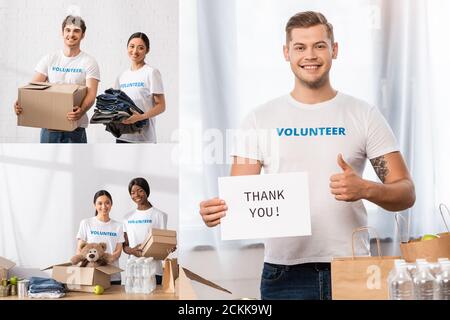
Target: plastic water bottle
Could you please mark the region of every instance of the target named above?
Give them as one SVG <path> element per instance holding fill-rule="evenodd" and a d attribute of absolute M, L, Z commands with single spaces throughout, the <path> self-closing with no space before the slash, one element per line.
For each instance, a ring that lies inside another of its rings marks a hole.
<path fill-rule="evenodd" d="M 393 273 L 388 283 L 389 287 L 389 296 L 390 300 L 414 300 L 414 286 L 413 281 L 407 269 L 408 265 L 403 261 L 395 261 L 396 266 L 393 270 Z"/>
<path fill-rule="evenodd" d="M 417 300 L 433 300 L 436 293 L 437 288 L 437 284 L 429 269 L 429 266 L 427 262 L 419 261 L 417 264 L 417 269 L 413 279 L 415 292 L 415 296 Z"/>
<path fill-rule="evenodd" d="M 150 275 L 150 265 L 146 258 L 143 264 L 143 292 L 144 294 L 148 294 L 151 292 L 150 281 L 149 283 Z"/>
<path fill-rule="evenodd" d="M 441 263 L 445 261 L 449 261 L 448 258 L 438 258 L 437 262 L 429 264 L 431 274 L 436 278 L 436 277 L 441 271 Z"/>
<path fill-rule="evenodd" d="M 441 300 L 450 300 L 450 261 L 446 260 L 448 261 L 442 261 L 440 262 L 441 270 L 437 275 L 436 277 L 436 281 L 438 289 L 437 288 L 435 300 L 436 299 Z"/>
<path fill-rule="evenodd" d="M 416 263 L 409 263 L 408 268 L 408 270 L 410 273 L 411 278 L 414 280 L 415 275 L 417 270 L 418 270 L 418 265 L 421 264 L 426 264 L 428 263 L 426 259 L 416 259 Z"/>
<path fill-rule="evenodd" d="M 126 293 L 133 293 L 134 274 L 135 272 L 135 260 L 131 258 L 127 261 L 126 270 L 125 289 Z"/>
<path fill-rule="evenodd" d="M 146 258 L 138 258 L 136 261 L 134 276 L 133 288 L 133 292 L 138 294 L 143 292 L 143 260 Z"/>
<path fill-rule="evenodd" d="M 389 272 L 387 279 L 388 284 L 390 283 L 392 279 L 395 275 L 397 271 L 397 269 L 400 264 L 405 263 L 405 260 L 403 259 L 395 259 L 394 261 L 394 265 L 393 269 Z"/>
<path fill-rule="evenodd" d="M 145 294 L 149 294 L 153 292 L 155 290 L 156 286 L 156 279 L 155 275 L 156 269 L 155 267 L 153 258 L 149 258 L 145 259 L 144 266 L 144 271 L 145 269 L 144 276 L 144 292 Z"/>
<path fill-rule="evenodd" d="M 156 265 L 157 261 L 156 261 L 152 258 L 148 258 L 150 269 L 150 284 L 151 292 L 153 292 L 156 288 Z"/>
<path fill-rule="evenodd" d="M 396 274 L 398 266 L 402 263 L 405 263 L 405 260 L 403 259 L 395 259 L 394 261 L 394 265 L 393 269 L 389 272 L 387 279 L 389 295 L 390 298 L 391 294 L 390 289 L 390 284 L 392 279 Z"/>

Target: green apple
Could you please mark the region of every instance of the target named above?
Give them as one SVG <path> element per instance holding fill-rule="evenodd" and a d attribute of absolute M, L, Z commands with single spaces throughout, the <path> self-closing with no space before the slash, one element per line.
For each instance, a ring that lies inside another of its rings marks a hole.
<path fill-rule="evenodd" d="M 425 234 L 421 239 L 421 241 L 425 241 L 439 238 L 439 236 L 431 234 Z"/>
<path fill-rule="evenodd" d="M 96 295 L 100 295 L 103 294 L 104 290 L 104 288 L 100 285 L 96 285 L 94 288 L 94 292 Z"/>
<path fill-rule="evenodd" d="M 14 276 L 9 279 L 10 284 L 15 285 L 17 284 L 18 280 L 17 276 Z"/>

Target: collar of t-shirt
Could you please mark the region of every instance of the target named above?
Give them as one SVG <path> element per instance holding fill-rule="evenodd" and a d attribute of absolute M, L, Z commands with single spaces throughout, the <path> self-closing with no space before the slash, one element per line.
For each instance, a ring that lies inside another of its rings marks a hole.
<path fill-rule="evenodd" d="M 341 93 L 337 92 L 336 96 L 326 101 L 321 102 L 313 104 L 310 104 L 302 103 L 293 98 L 291 94 L 288 94 L 288 99 L 290 104 L 297 108 L 303 109 L 306 110 L 317 110 L 325 108 L 331 106 L 335 105 L 341 98 Z"/>
<path fill-rule="evenodd" d="M 69 60 L 74 60 L 79 58 L 83 56 L 84 52 L 80 50 L 80 52 L 75 56 L 66 56 L 63 49 L 62 51 L 61 49 L 61 55 L 64 59 Z"/>

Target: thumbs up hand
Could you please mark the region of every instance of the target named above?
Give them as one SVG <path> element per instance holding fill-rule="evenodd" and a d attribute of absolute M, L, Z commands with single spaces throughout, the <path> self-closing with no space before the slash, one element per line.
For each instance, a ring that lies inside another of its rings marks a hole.
<path fill-rule="evenodd" d="M 330 178 L 330 185 L 331 193 L 335 196 L 335 200 L 342 201 L 352 202 L 365 198 L 366 185 L 366 181 L 359 176 L 348 163 L 345 162 L 341 154 L 339 154 L 337 160 L 339 166 L 343 172 L 338 174 L 332 175 Z"/>

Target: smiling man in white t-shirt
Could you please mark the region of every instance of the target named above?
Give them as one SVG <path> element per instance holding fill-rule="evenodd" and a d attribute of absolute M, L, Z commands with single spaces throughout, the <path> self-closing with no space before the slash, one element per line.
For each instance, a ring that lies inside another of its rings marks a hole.
<path fill-rule="evenodd" d="M 241 129 L 253 131 L 256 140 L 240 139 L 236 144 L 233 152 L 234 160 L 231 171 L 231 176 L 260 174 L 263 167 L 265 173 L 281 173 L 303 171 L 309 172 L 310 201 L 312 236 L 266 239 L 264 265 L 261 281 L 261 299 L 331 299 L 330 261 L 334 257 L 351 255 L 351 236 L 353 229 L 367 224 L 367 215 L 362 199 L 370 201 L 389 211 L 400 211 L 411 207 L 415 201 L 414 185 L 390 127 L 377 109 L 365 102 L 337 91 L 331 85 L 329 75 L 333 60 L 338 56 L 338 44 L 334 42 L 333 27 L 322 14 L 315 12 L 301 12 L 292 17 L 286 25 L 286 44 L 284 48 L 284 55 L 295 77 L 295 86 L 291 93 L 273 100 L 252 111 L 245 119 Z M 213 227 L 219 224 L 227 209 L 225 200 L 216 198 L 204 201 L 200 204 L 200 213 L 206 225 Z M 382 183 L 361 179 L 366 160 L 370 161 Z M 274 140 L 263 138 L 269 133 Z"/>
<path fill-rule="evenodd" d="M 97 93 L 100 76 L 99 68 L 95 59 L 80 49 L 80 45 L 85 36 L 86 26 L 84 20 L 79 17 L 67 16 L 62 23 L 62 34 L 64 41 L 64 49 L 43 57 L 36 66 L 34 75 L 31 82 L 67 83 L 87 86 L 87 94 L 80 106 L 75 106 L 73 111 L 67 114 L 67 119 L 71 121 L 79 121 L 79 127 L 71 132 L 51 130 L 45 128 L 41 129 L 40 143 L 87 143 L 86 129 L 88 125 L 87 111 L 91 108 L 95 101 Z M 24 112 L 17 100 L 14 107 L 17 115 Z"/>

